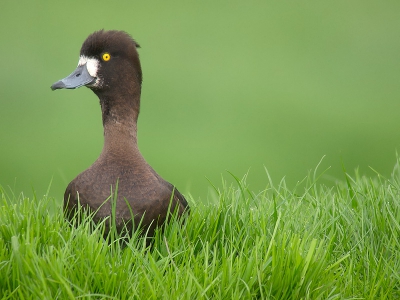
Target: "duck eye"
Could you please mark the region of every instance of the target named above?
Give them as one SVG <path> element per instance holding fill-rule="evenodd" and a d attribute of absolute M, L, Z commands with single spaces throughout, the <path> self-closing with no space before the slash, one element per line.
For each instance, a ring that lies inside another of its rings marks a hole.
<path fill-rule="evenodd" d="M 102 57 L 103 61 L 109 61 L 111 57 L 109 53 L 108 54 L 107 52 L 103 54 Z"/>

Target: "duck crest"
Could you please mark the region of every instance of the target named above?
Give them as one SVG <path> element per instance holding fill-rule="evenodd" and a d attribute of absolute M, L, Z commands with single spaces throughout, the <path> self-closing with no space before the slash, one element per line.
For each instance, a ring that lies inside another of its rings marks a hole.
<path fill-rule="evenodd" d="M 64 195 L 64 209 L 69 217 L 73 217 L 79 205 L 95 212 L 94 219 L 100 221 L 109 217 L 111 212 L 110 191 L 114 189 L 118 181 L 118 195 L 116 205 L 116 220 L 117 228 L 120 232 L 128 224 L 131 229 L 140 225 L 152 236 L 156 225 L 161 225 L 167 218 L 169 210 L 177 210 L 179 215 L 183 214 L 189 207 L 185 198 L 173 185 L 161 178 L 145 160 L 138 149 L 136 136 L 137 126 L 137 120 L 140 108 L 140 99 L 142 80 L 142 71 L 137 49 L 140 45 L 126 32 L 113 30 L 109 31 L 99 30 L 89 35 L 82 45 L 80 52 L 80 60 L 77 68 L 71 75 L 51 85 L 53 90 L 63 88 L 72 89 L 87 85 L 98 97 L 101 105 L 104 131 L 104 146 L 101 155 L 91 166 L 76 177 L 68 186 Z"/>

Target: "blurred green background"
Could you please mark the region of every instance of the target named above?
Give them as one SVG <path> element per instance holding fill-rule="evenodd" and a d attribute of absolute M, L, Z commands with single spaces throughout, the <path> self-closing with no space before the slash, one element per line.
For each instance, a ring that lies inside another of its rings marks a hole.
<path fill-rule="evenodd" d="M 358 167 L 363 175 L 372 173 L 369 165 L 384 175 L 390 175 L 400 143 L 400 1 L 347 1 L 187 1 L 77 1 L 67 2 L 45 1 L 1 1 L 0 16 L 0 83 L 0 184 L 17 192 L 44 194 L 52 178 L 51 195 L 61 200 L 66 185 L 98 157 L 103 143 L 100 109 L 97 98 L 89 89 L 50 91 L 50 85 L 73 71 L 77 64 L 81 44 L 90 33 L 101 28 L 125 30 L 141 44 L 140 54 L 144 76 L 141 112 L 139 119 L 139 146 L 145 158 L 160 175 L 177 186 L 185 194 L 191 193 L 195 199 L 206 199 L 211 186 L 207 179 L 220 187 L 221 174 L 229 180 L 227 170 L 240 177 L 249 172 L 247 180 L 252 190 L 261 191 L 267 184 L 266 167 L 276 183 L 285 176 L 288 184 L 293 186 L 315 167 L 325 154 L 320 171 L 331 166 L 321 179 L 328 184 L 344 179 L 341 164 L 342 159 L 348 172 Z"/>

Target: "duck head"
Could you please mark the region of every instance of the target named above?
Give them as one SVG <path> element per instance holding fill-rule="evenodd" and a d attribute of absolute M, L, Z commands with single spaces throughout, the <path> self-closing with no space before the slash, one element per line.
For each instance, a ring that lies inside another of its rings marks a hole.
<path fill-rule="evenodd" d="M 140 105 L 140 98 L 142 79 L 142 74 L 139 55 L 136 49 L 140 47 L 130 35 L 123 31 L 117 31 L 113 30 L 109 31 L 100 30 L 93 33 L 84 41 L 80 51 L 80 56 L 77 68 L 68 76 L 54 83 L 51 87 L 52 90 L 61 89 L 73 89 L 85 86 L 89 88 L 99 97 L 102 110 L 104 125 L 109 119 L 120 121 L 133 119 L 135 124 L 139 113 Z"/>
<path fill-rule="evenodd" d="M 83 44 L 80 51 L 80 56 L 77 68 L 68 76 L 54 83 L 51 87 L 52 90 L 61 89 L 74 89 L 83 86 L 89 87 L 98 95 L 116 87 L 128 87 L 140 89 L 142 81 L 142 73 L 137 48 L 141 47 L 126 32 L 113 30 L 108 31 L 101 30 L 90 34 Z"/>

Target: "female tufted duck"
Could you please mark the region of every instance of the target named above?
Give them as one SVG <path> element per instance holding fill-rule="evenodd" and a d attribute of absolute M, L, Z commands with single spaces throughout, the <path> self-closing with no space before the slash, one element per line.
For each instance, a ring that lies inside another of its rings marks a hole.
<path fill-rule="evenodd" d="M 98 222 L 112 215 L 111 200 L 118 181 L 115 215 L 116 226 L 118 231 L 122 231 L 125 225 L 130 231 L 133 226 L 131 221 L 133 216 L 135 226 L 141 225 L 149 236 L 153 235 L 155 227 L 162 224 L 166 219 L 169 207 L 171 211 L 177 210 L 180 216 L 189 208 L 184 196 L 172 185 L 160 177 L 145 160 L 138 149 L 137 140 L 137 121 L 139 112 L 142 77 L 142 73 L 137 49 L 139 45 L 126 33 L 122 31 L 107 31 L 101 30 L 90 34 L 81 47 L 78 66 L 74 72 L 67 77 L 51 85 L 52 90 L 65 88 L 70 89 L 87 86 L 97 95 L 100 101 L 104 131 L 104 146 L 99 158 L 86 170 L 77 176 L 67 187 L 64 196 L 64 209 L 69 217 L 73 217 L 79 204 L 95 213 L 94 220 Z M 105 235 L 109 230 L 109 222 L 107 222 Z"/>

